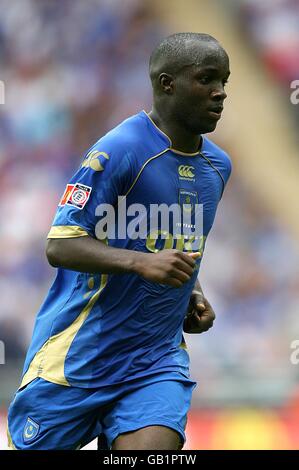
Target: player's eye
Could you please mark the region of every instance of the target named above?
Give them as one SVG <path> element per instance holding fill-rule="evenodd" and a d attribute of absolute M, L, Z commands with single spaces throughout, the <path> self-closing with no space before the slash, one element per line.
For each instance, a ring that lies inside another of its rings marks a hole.
<path fill-rule="evenodd" d="M 202 76 L 204 77 L 200 77 L 199 80 L 202 84 L 207 84 L 211 81 L 211 77 L 207 76 Z"/>

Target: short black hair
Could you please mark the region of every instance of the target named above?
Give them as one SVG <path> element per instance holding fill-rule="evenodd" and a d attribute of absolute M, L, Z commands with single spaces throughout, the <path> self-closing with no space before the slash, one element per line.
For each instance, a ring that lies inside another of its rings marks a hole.
<path fill-rule="evenodd" d="M 167 68 L 163 72 L 174 73 L 183 68 L 199 61 L 200 59 L 200 50 L 191 47 L 194 42 L 206 44 L 207 43 L 213 43 L 222 49 L 222 48 L 218 41 L 213 36 L 203 33 L 183 32 L 173 34 L 165 38 L 153 51 L 150 57 L 149 66 L 150 77 L 153 83 L 155 79 L 162 71 L 161 67 Z"/>

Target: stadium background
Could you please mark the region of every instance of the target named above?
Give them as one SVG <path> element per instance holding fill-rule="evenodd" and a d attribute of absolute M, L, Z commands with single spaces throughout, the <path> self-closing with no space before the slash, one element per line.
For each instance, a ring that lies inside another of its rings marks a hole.
<path fill-rule="evenodd" d="M 212 33 L 221 41 L 230 54 L 232 76 L 227 87 L 229 96 L 222 121 L 212 138 L 231 154 L 234 166 L 233 175 L 221 204 L 216 224 L 207 245 L 201 276 L 204 291 L 216 310 L 217 320 L 213 329 L 205 335 L 197 336 L 186 335 L 192 366 L 192 374 L 200 383 L 195 391 L 188 426 L 187 449 L 295 449 L 299 447 L 299 365 L 291 363 L 291 342 L 299 338 L 298 238 L 299 234 L 298 199 L 299 155 L 298 146 L 299 105 L 292 105 L 290 82 L 299 78 L 299 0 L 159 0 L 0 0 L 0 79 L 5 85 L 5 104 L 0 104 L 0 228 L 1 246 L 0 269 L 0 339 L 5 346 L 5 364 L 0 364 L 0 448 L 6 448 L 5 423 L 7 406 L 17 386 L 24 357 L 31 335 L 35 314 L 53 278 L 54 270 L 47 265 L 44 253 L 45 238 L 66 181 L 78 165 L 86 149 L 103 133 L 126 117 L 150 106 L 151 91 L 147 73 L 147 59 L 152 49 L 161 38 L 173 32 L 188 30 Z"/>

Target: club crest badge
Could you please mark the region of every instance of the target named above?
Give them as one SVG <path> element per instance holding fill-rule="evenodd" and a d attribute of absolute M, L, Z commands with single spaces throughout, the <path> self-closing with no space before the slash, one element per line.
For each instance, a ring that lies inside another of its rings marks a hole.
<path fill-rule="evenodd" d="M 187 190 L 183 189 L 179 189 L 179 203 L 184 212 L 191 213 L 189 214 L 194 214 L 196 206 L 198 203 L 198 196 L 197 192 Z"/>
<path fill-rule="evenodd" d="M 24 429 L 23 434 L 23 438 L 25 443 L 29 442 L 36 438 L 39 432 L 40 428 L 40 426 L 34 421 L 30 418 L 28 416 Z"/>

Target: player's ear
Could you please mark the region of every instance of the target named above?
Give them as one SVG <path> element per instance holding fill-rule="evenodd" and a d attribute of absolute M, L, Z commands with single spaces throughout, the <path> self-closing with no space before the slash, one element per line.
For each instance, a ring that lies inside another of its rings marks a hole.
<path fill-rule="evenodd" d="M 165 73 L 161 73 L 159 76 L 159 85 L 162 91 L 167 94 L 172 94 L 174 89 L 174 78 L 172 75 Z"/>

